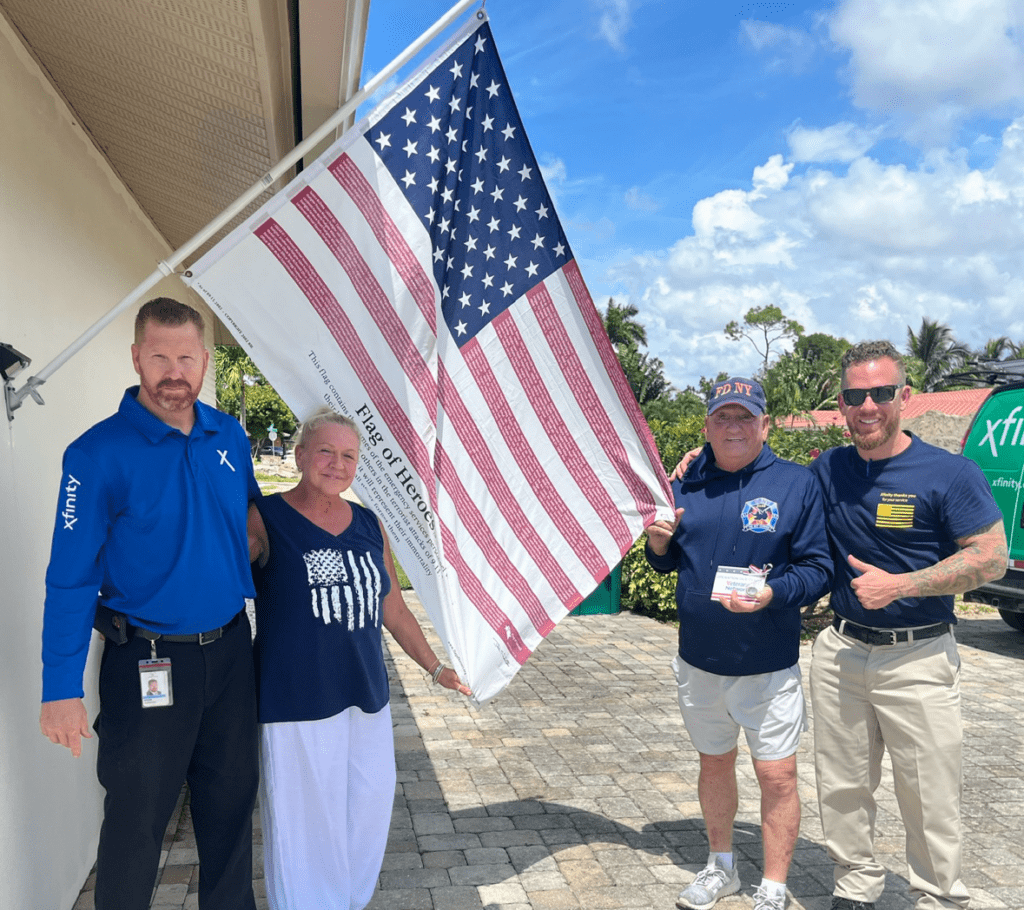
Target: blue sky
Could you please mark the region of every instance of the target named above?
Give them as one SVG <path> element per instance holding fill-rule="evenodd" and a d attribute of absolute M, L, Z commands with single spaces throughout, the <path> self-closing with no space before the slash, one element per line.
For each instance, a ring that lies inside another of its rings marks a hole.
<path fill-rule="evenodd" d="M 1024 5 L 1018 0 L 834 0 L 830 2 L 736 2 L 713 0 L 488 0 L 485 8 L 530 140 L 595 303 L 603 310 L 609 297 L 638 306 L 651 353 L 663 360 L 667 377 L 681 389 L 719 371 L 752 374 L 760 361 L 751 344 L 727 340 L 722 328 L 754 306 L 777 304 L 809 332 L 821 331 L 851 339 L 888 338 L 901 348 L 924 316 L 945 322 L 971 347 L 1002 335 L 1024 342 Z M 364 59 L 365 83 L 450 7 L 435 0 L 373 0 Z"/>

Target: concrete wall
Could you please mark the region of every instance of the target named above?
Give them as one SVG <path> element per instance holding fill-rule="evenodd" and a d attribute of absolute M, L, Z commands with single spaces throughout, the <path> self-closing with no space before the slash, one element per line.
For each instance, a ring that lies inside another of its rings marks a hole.
<path fill-rule="evenodd" d="M 101 791 L 95 779 L 95 739 L 88 740 L 81 759 L 43 738 L 38 729 L 43 582 L 55 512 L 63 448 L 80 433 L 115 410 L 124 388 L 136 382 L 129 355 L 134 309 L 118 319 L 42 387 L 45 407 L 28 400 L 8 423 L 0 406 L 0 762 L 0 910 L 70 910 L 92 865 L 101 816 Z M 34 360 L 22 380 L 46 364 L 153 271 L 169 250 L 7 24 L 0 16 L 0 338 Z M 85 681 L 87 709 L 95 717 L 97 650 L 94 645 Z M 195 303 L 177 279 L 166 279 L 146 297 L 165 294 Z M 212 401 L 212 368 L 204 397 Z"/>

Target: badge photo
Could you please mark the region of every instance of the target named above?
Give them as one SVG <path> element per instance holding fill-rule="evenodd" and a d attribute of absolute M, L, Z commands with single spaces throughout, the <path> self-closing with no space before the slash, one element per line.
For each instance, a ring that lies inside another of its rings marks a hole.
<path fill-rule="evenodd" d="M 162 658 L 139 661 L 139 667 L 142 708 L 166 707 L 173 704 L 173 696 L 171 682 L 171 663 L 169 659 Z"/>

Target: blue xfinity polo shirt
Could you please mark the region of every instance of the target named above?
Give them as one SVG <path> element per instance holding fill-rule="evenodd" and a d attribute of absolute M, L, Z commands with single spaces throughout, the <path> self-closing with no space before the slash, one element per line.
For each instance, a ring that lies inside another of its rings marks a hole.
<path fill-rule="evenodd" d="M 82 681 L 97 601 L 128 616 L 132 623 L 163 634 L 195 634 L 224 625 L 244 607 L 244 598 L 255 596 L 249 563 L 246 525 L 248 502 L 260 496 L 253 471 L 248 441 L 237 419 L 197 402 L 195 424 L 189 436 L 161 421 L 137 402 L 138 386 L 126 390 L 117 413 L 89 429 L 66 449 L 49 566 L 47 571 L 43 637 L 43 701 L 83 696 Z"/>

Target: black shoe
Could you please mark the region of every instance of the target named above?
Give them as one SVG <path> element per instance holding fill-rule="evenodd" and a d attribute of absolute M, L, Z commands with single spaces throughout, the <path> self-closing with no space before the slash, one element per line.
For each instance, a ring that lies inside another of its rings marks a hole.
<path fill-rule="evenodd" d="M 847 898 L 839 897 L 833 897 L 830 910 L 874 910 L 875 906 L 874 902 L 855 901 Z"/>

